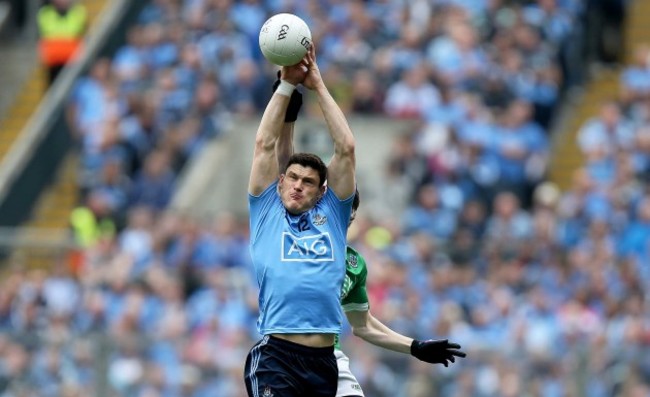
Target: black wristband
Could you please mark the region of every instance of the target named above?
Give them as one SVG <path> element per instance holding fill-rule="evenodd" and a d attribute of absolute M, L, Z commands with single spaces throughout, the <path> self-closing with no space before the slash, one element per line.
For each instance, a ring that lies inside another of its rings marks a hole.
<path fill-rule="evenodd" d="M 285 122 L 294 122 L 297 120 L 298 114 L 301 108 L 302 104 L 302 95 L 296 88 L 291 96 L 285 115 Z"/>
<path fill-rule="evenodd" d="M 410 354 L 414 356 L 419 352 L 421 343 L 419 340 L 414 339 L 411 344 L 410 349 Z"/>

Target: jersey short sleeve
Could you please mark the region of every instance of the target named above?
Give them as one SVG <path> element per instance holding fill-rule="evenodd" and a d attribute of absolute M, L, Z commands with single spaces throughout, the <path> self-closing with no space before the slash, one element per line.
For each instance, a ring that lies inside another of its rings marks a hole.
<path fill-rule="evenodd" d="M 277 191 L 278 181 L 275 181 L 260 194 L 257 196 L 250 194 L 248 195 L 249 205 L 249 216 L 251 239 L 255 240 L 260 231 L 260 226 L 263 222 L 265 217 L 273 206 L 278 204 L 277 201 L 280 201 Z"/>
<path fill-rule="evenodd" d="M 343 295 L 341 301 L 342 308 L 345 312 L 352 311 L 369 311 L 369 302 L 366 283 L 367 279 L 367 268 L 365 260 L 362 256 L 352 249 L 348 248 L 346 263 L 346 275 L 343 288 Z"/>
<path fill-rule="evenodd" d="M 322 198 L 319 207 L 328 209 L 328 212 L 332 215 L 335 226 L 343 235 L 347 234 L 348 225 L 352 209 L 352 203 L 354 198 L 354 194 L 348 198 L 340 200 L 332 190 L 328 188 Z"/>

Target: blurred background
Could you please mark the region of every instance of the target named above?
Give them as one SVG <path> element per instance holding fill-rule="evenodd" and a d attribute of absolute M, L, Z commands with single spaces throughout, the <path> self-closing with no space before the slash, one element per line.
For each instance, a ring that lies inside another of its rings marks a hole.
<path fill-rule="evenodd" d="M 255 131 L 275 78 L 275 68 L 263 59 L 257 45 L 259 28 L 272 13 L 291 12 L 303 17 L 311 28 L 324 78 L 349 119 L 358 142 L 358 181 L 362 199 L 359 216 L 349 231 L 349 242 L 365 256 L 369 265 L 368 289 L 373 314 L 398 332 L 417 338 L 449 338 L 462 344 L 469 357 L 449 368 L 436 367 L 365 344 L 346 329 L 342 342 L 367 396 L 439 397 L 650 397 L 650 45 L 650 0 L 64 0 L 0 0 L 0 396 L 245 397 L 242 377 L 245 354 L 260 337 L 256 331 L 257 293 L 249 256 L 246 187 Z M 308 94 L 297 125 L 296 147 L 328 158 L 332 148 L 314 99 Z"/>

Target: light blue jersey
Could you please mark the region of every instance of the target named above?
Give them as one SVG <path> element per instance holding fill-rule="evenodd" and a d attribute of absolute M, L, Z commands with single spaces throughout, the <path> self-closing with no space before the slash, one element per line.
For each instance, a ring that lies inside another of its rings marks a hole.
<path fill-rule="evenodd" d="M 259 297 L 260 315 L 258 319 L 258 331 L 264 335 L 278 333 L 329 333 L 336 334 L 340 332 L 343 317 L 339 296 L 345 274 L 346 246 L 346 235 L 354 195 L 341 202 L 329 188 L 312 210 L 295 216 L 288 213 L 282 203 L 275 182 L 259 196 L 249 195 L 250 225 L 250 248 L 260 290 Z"/>

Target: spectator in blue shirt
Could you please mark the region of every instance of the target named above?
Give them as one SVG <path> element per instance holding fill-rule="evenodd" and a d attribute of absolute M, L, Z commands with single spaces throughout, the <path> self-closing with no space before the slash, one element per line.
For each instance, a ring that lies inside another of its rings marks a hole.
<path fill-rule="evenodd" d="M 650 47 L 647 45 L 641 45 L 634 50 L 634 64 L 627 66 L 621 76 L 621 83 L 627 97 L 626 100 L 631 101 L 641 100 L 650 93 Z"/>
<path fill-rule="evenodd" d="M 175 177 L 170 168 L 168 154 L 160 150 L 152 152 L 148 155 L 142 168 L 135 177 L 133 182 L 133 186 L 130 197 L 130 205 L 135 206 L 142 205 L 149 206 L 157 211 L 163 210 L 169 203 L 171 199 L 175 184 Z"/>
<path fill-rule="evenodd" d="M 624 118 L 618 103 L 610 100 L 604 103 L 600 109 L 599 115 L 589 120 L 582 126 L 578 132 L 578 143 L 580 148 L 587 158 L 587 161 L 593 155 L 600 153 L 611 156 L 618 148 L 629 149 L 633 142 L 633 131 L 630 124 Z"/>
<path fill-rule="evenodd" d="M 636 215 L 626 232 L 621 238 L 619 248 L 620 254 L 624 256 L 631 256 L 644 259 L 650 250 L 650 198 L 644 198 L 639 204 L 636 210 Z M 648 262 L 645 258 L 645 262 Z"/>
<path fill-rule="evenodd" d="M 148 58 L 149 50 L 146 44 L 145 29 L 140 25 L 131 26 L 127 31 L 127 43 L 118 49 L 112 61 L 113 68 L 117 77 L 121 83 L 121 88 L 128 92 L 136 91 L 142 87 L 143 80 L 148 72 Z"/>
<path fill-rule="evenodd" d="M 465 86 L 479 76 L 487 65 L 487 61 L 482 50 L 478 45 L 478 39 L 476 30 L 469 23 L 452 24 L 450 25 L 445 35 L 435 38 L 429 45 L 427 51 L 428 60 L 433 68 L 436 79 L 445 85 L 453 87 L 461 87 Z"/>
<path fill-rule="evenodd" d="M 456 225 L 456 216 L 453 211 L 446 209 L 441 206 L 437 190 L 434 185 L 428 184 L 423 186 L 418 190 L 416 203 L 406 210 L 404 217 L 404 222 L 403 226 L 405 235 L 417 232 L 423 232 L 427 234 L 435 240 L 446 241 L 450 236 Z"/>
<path fill-rule="evenodd" d="M 488 218 L 485 236 L 489 245 L 499 247 L 508 248 L 524 243 L 533 237 L 533 224 L 529 214 L 521 209 L 519 200 L 516 195 L 510 192 L 502 192 L 497 195 L 494 202 L 492 215 Z"/>
<path fill-rule="evenodd" d="M 430 83 L 427 77 L 427 70 L 424 64 L 418 64 L 403 72 L 402 78 L 390 86 L 387 92 L 384 105 L 384 110 L 391 116 L 397 118 L 420 118 L 424 116 L 428 110 L 438 105 L 440 101 L 440 96 L 439 91 L 436 86 Z"/>

